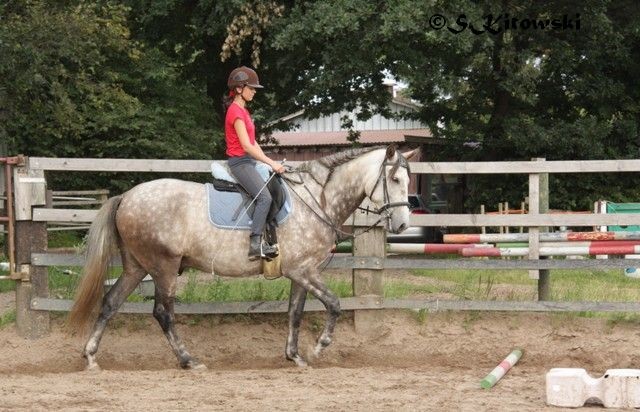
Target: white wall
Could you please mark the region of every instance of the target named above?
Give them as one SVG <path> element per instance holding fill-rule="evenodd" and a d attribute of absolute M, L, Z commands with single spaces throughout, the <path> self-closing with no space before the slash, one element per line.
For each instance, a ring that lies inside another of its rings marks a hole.
<path fill-rule="evenodd" d="M 392 130 L 415 129 L 427 128 L 427 126 L 417 121 L 404 119 L 398 120 L 388 119 L 379 114 L 375 114 L 374 116 L 365 122 L 356 120 L 356 112 L 341 112 L 311 120 L 303 118 L 304 114 L 290 121 L 298 127 L 295 131 L 306 132 L 329 132 L 345 130 L 340 127 L 341 123 L 341 117 L 346 115 L 353 120 L 355 130 L 363 131 L 366 130 Z M 395 103 L 390 103 L 391 112 L 398 113 L 412 111 L 408 108 Z"/>

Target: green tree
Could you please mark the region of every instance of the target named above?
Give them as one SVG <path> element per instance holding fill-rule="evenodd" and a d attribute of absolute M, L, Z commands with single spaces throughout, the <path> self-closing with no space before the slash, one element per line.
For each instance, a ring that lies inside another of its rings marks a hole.
<path fill-rule="evenodd" d="M 266 66 L 274 60 L 281 66 L 293 68 L 290 76 L 298 80 L 297 95 L 287 97 L 314 114 L 362 105 L 369 109 L 364 115 L 383 110 L 388 98 L 382 91 L 380 79 L 384 71 L 408 83 L 410 96 L 422 105 L 417 117 L 446 143 L 441 152 L 432 156 L 433 160 L 527 160 L 533 157 L 544 157 L 550 160 L 573 159 L 638 158 L 640 113 L 638 72 L 640 68 L 640 4 L 632 1 L 478 1 L 438 1 L 419 3 L 406 0 L 378 1 L 341 0 L 332 2 L 303 2 L 291 6 L 265 49 L 266 54 L 286 53 L 276 57 L 263 57 Z M 551 207 L 588 209 L 594 199 L 605 197 L 614 200 L 637 200 L 640 195 L 635 187 L 635 176 L 581 176 L 579 185 L 575 176 L 553 177 Z M 499 186 L 492 177 L 470 179 L 469 207 L 498 200 L 519 201 L 526 193 L 526 177 L 516 176 L 500 180 Z M 574 22 L 565 29 L 505 29 L 505 22 L 512 17 L 537 20 L 562 19 L 565 15 Z M 439 31 L 430 26 L 430 20 L 436 13 L 447 17 L 448 25 Z M 494 34 L 482 25 L 490 18 L 503 27 Z M 464 31 L 457 20 L 464 13 L 468 24 L 474 23 L 475 34 L 469 25 Z"/>
<path fill-rule="evenodd" d="M 380 81 L 386 76 L 393 76 L 409 85 L 407 94 L 422 105 L 417 115 L 446 144 L 430 155 L 433 160 L 494 160 L 631 158 L 638 157 L 640 114 L 640 4 L 632 0 L 477 1 L 341 0 L 326 1 L 256 0 L 133 0 L 63 3 L 47 14 L 42 5 L 52 3 L 41 0 L 19 7 L 12 1 L 0 11 L 8 24 L 2 25 L 0 52 L 11 57 L 0 61 L 0 88 L 19 98 L 9 105 L 8 136 L 20 139 L 43 135 L 70 151 L 101 150 L 100 154 L 125 153 L 133 157 L 198 157 L 220 149 L 221 127 L 220 99 L 226 91 L 226 77 L 232 68 L 241 64 L 257 67 L 265 88 L 252 105 L 252 112 L 261 131 L 282 126 L 271 122 L 302 107 L 310 117 L 360 107 L 362 119 L 377 112 L 386 113 L 389 97 Z M 585 209 L 599 196 L 618 201 L 639 199 L 633 175 L 616 176 L 581 176 L 579 185 L 574 176 L 551 178 L 551 207 Z M 496 182 L 491 178 L 469 179 L 468 207 L 500 200 L 518 202 L 526 192 L 526 178 L 513 176 Z M 574 20 L 573 29 L 504 29 L 510 18 L 544 20 L 566 16 Z M 436 31 L 429 20 L 437 13 L 447 18 L 447 26 Z M 493 34 L 483 25 L 489 18 L 492 23 Z M 39 147 L 32 137 L 27 147 Z"/>
<path fill-rule="evenodd" d="M 128 23 L 128 10 L 125 6 L 112 3 L 98 4 L 81 1 L 55 4 L 46 1 L 8 2 L 0 11 L 3 21 L 0 30 L 0 89 L 4 89 L 6 98 L 2 104 L 7 118 L 4 125 L 9 141 L 9 152 L 37 156 L 70 157 L 193 158 L 209 158 L 219 151 L 220 133 L 213 121 L 213 106 L 197 83 L 182 82 L 178 68 L 157 47 L 132 40 Z M 124 190 L 134 183 L 149 177 L 102 175 L 90 183 L 73 176 L 54 175 L 53 185 L 78 186 L 93 184 Z"/>

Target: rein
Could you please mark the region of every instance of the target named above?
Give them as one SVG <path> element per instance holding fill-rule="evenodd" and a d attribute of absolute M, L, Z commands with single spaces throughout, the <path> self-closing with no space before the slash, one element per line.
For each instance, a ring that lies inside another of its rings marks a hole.
<path fill-rule="evenodd" d="M 392 163 L 385 160 L 381 166 L 376 183 L 370 193 L 367 197 L 371 198 L 382 179 L 383 185 L 383 198 L 385 202 L 380 208 L 374 210 L 367 208 L 358 207 L 357 209 L 376 214 L 381 216 L 378 220 L 365 228 L 362 232 L 355 234 L 345 232 L 336 226 L 331 220 L 324 209 L 303 180 L 301 176 L 302 171 L 292 170 L 291 173 L 298 173 L 299 181 L 294 180 L 288 177 L 283 177 L 288 181 L 295 184 L 302 184 L 305 189 L 323 215 L 321 215 L 303 199 L 297 191 L 290 185 L 290 188 L 303 204 L 315 214 L 319 219 L 333 230 L 336 236 L 338 242 L 349 239 L 354 239 L 359 236 L 368 232 L 378 225 L 382 221 L 391 219 L 390 209 L 395 207 L 410 206 L 410 202 L 389 202 L 389 197 L 387 179 L 386 166 L 393 166 L 389 175 L 393 180 L 399 167 L 405 167 L 410 174 L 409 164 L 398 151 L 398 160 Z M 323 193 L 328 180 L 321 185 Z M 308 171 L 307 172 L 317 183 L 317 179 Z"/>
<path fill-rule="evenodd" d="M 293 180 L 285 176 L 284 178 L 288 181 L 295 184 L 302 184 L 305 189 L 323 215 L 323 216 L 318 213 L 315 208 L 311 207 L 291 185 L 289 187 L 305 206 L 325 224 L 331 228 L 334 232 L 338 241 L 338 242 L 356 237 L 351 233 L 345 232 L 336 226 L 331 220 L 318 201 L 312 193 L 300 175 L 302 172 L 295 171 L 300 179 L 300 181 Z M 370 227 L 367 228 L 365 232 L 370 230 L 379 223 L 380 220 Z M 324 185 L 321 185 L 322 189 L 324 190 Z"/>

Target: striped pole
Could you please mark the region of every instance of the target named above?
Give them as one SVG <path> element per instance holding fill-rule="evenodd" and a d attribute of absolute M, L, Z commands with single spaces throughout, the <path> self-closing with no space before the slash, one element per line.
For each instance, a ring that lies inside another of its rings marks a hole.
<path fill-rule="evenodd" d="M 414 244 L 406 243 L 386 243 L 386 249 L 387 253 L 409 254 L 460 254 L 463 248 L 486 247 L 492 247 L 492 245 L 482 244 L 470 244 L 466 243 L 454 244 L 438 244 L 430 243 L 422 244 L 418 243 Z M 348 253 L 352 252 L 352 242 L 342 242 L 332 248 L 332 252 L 337 253 Z"/>
<path fill-rule="evenodd" d="M 496 243 L 496 245 L 480 243 L 435 244 L 431 243 L 421 244 L 399 243 L 386 243 L 386 253 L 407 254 L 457 254 L 468 257 L 528 256 L 528 243 L 520 242 L 513 243 Z M 592 255 L 623 255 L 640 253 L 640 241 L 630 240 L 614 240 L 610 241 L 558 242 L 541 242 L 539 252 L 540 256 Z M 332 252 L 337 253 L 352 253 L 352 246 L 351 242 L 344 242 L 333 247 Z"/>
<path fill-rule="evenodd" d="M 444 254 L 461 253 L 462 249 L 467 248 L 474 248 L 491 247 L 491 245 L 460 243 L 462 244 L 432 244 L 428 243 L 424 244 L 412 244 L 392 243 L 387 245 L 387 253 L 412 254 Z"/>
<path fill-rule="evenodd" d="M 523 349 L 514 349 L 510 354 L 483 379 L 481 380 L 480 385 L 483 389 L 489 389 L 493 387 L 518 361 L 521 357 L 523 353 Z"/>
<path fill-rule="evenodd" d="M 556 256 L 579 255 L 615 255 L 640 254 L 640 245 L 627 245 L 625 246 L 580 246 L 550 247 L 539 247 L 539 256 Z M 464 248 L 461 252 L 462 256 L 471 257 L 481 257 L 522 256 L 528 256 L 529 252 L 529 248 L 506 248 L 486 247 L 484 248 Z"/>
<path fill-rule="evenodd" d="M 640 231 L 633 231 L 625 232 L 622 231 L 618 232 L 554 232 L 550 233 L 544 232 L 540 234 L 539 238 L 541 242 L 559 241 L 602 241 L 625 240 L 640 240 Z M 529 233 L 513 233 L 511 234 L 445 234 L 443 239 L 444 243 L 486 243 L 509 242 L 528 242 L 529 238 Z"/>
<path fill-rule="evenodd" d="M 631 246 L 640 245 L 640 240 L 612 240 L 610 241 L 581 241 L 559 242 L 540 242 L 540 247 L 553 247 L 557 248 L 568 247 L 585 247 L 622 246 Z M 504 243 L 496 243 L 494 247 L 501 248 L 517 248 L 528 247 L 528 243 L 522 242 L 508 242 Z"/>

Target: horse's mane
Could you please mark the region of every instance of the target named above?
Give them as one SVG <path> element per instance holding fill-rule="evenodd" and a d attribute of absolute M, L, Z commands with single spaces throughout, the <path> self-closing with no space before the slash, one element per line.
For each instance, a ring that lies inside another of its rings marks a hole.
<path fill-rule="evenodd" d="M 348 162 L 364 154 L 383 148 L 382 146 L 372 146 L 374 147 L 353 148 L 333 154 L 317 159 L 307 161 L 298 165 L 298 170 L 303 171 L 309 170 L 314 163 L 319 163 L 328 169 L 332 171 L 339 166 Z"/>

